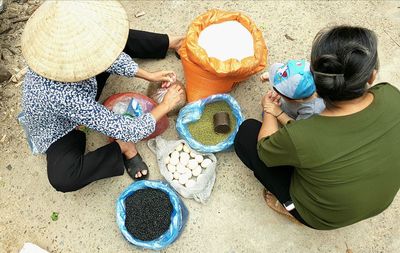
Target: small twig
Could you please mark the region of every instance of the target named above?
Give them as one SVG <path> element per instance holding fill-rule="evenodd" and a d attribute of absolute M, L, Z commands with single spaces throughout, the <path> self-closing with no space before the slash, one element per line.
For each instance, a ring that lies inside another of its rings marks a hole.
<path fill-rule="evenodd" d="M 296 40 L 287 34 L 283 35 L 285 36 L 285 38 L 291 41 L 292 41 Z"/>
<path fill-rule="evenodd" d="M 26 73 L 28 69 L 28 67 L 25 67 L 19 71 L 10 78 L 10 81 L 14 83 L 18 83 Z"/>
<path fill-rule="evenodd" d="M 18 15 L 16 14 L 12 14 L 14 15 L 10 15 L 9 14 L 8 19 L 13 19 L 18 17 Z"/>
<path fill-rule="evenodd" d="M 136 14 L 135 15 L 136 18 L 138 18 L 145 15 L 146 13 L 142 11 L 143 12 L 140 12 Z"/>
<path fill-rule="evenodd" d="M 10 51 L 13 55 L 17 55 L 17 52 L 9 45 L 5 44 L 4 43 L 1 47 L 6 49 Z"/>
<path fill-rule="evenodd" d="M 28 20 L 29 18 L 29 16 L 24 16 L 26 17 L 22 17 L 11 21 L 13 23 L 24 22 Z"/>
<path fill-rule="evenodd" d="M 394 40 L 388 32 L 384 29 L 384 31 L 395 44 L 400 48 L 400 44 L 395 40 Z"/>
<path fill-rule="evenodd" d="M 12 27 L 11 26 L 9 27 L 3 31 L 1 32 L 0 33 L 1 34 L 8 33 L 11 29 L 12 31 Z"/>

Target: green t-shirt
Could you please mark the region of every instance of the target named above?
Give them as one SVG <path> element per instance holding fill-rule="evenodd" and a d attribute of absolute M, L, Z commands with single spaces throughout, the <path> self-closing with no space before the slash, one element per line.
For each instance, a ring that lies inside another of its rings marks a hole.
<path fill-rule="evenodd" d="M 297 210 L 305 221 L 316 229 L 332 229 L 345 226 L 373 216 L 381 212 L 388 207 L 393 200 L 400 187 L 400 93 L 397 89 L 389 84 L 383 83 L 370 88 L 374 96 L 373 102 L 365 109 L 352 115 L 336 117 L 331 117 L 315 115 L 308 119 L 295 121 L 283 127 L 277 132 L 271 136 L 260 140 L 258 144 L 258 153 L 261 160 L 268 166 L 290 165 L 295 167 L 290 188 L 290 194 Z"/>

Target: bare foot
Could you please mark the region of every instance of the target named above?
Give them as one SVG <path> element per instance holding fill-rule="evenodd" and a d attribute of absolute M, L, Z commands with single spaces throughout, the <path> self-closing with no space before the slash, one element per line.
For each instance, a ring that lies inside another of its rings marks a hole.
<path fill-rule="evenodd" d="M 270 73 L 266 72 L 262 74 L 261 73 L 260 79 L 262 82 L 269 81 L 269 74 Z"/>
<path fill-rule="evenodd" d="M 116 140 L 121 149 L 122 154 L 124 155 L 127 160 L 128 160 L 132 158 L 138 154 L 136 147 L 136 145 L 132 142 L 125 142 L 120 140 Z M 143 170 L 138 172 L 137 172 L 134 177 L 137 178 L 147 175 L 148 171 L 147 170 Z"/>
<path fill-rule="evenodd" d="M 169 38 L 169 49 L 174 49 L 172 50 L 178 51 L 182 44 L 183 40 L 186 37 L 182 36 L 168 36 Z"/>

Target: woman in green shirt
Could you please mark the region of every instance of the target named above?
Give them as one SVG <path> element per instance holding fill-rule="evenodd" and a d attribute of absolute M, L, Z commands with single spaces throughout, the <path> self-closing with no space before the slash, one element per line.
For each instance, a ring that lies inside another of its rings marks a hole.
<path fill-rule="evenodd" d="M 368 87 L 374 82 L 379 64 L 377 49 L 377 39 L 374 32 L 361 27 L 338 26 L 319 32 L 313 42 L 311 57 L 311 67 L 318 95 L 325 101 L 326 109 L 319 115 L 315 115 L 305 120 L 293 121 L 279 129 L 277 118 L 273 114 L 265 112 L 262 122 L 251 119 L 247 120 L 241 125 L 235 140 L 235 151 L 246 166 L 253 170 L 256 177 L 285 207 L 294 218 L 311 228 L 329 230 L 349 225 L 378 214 L 387 208 L 393 200 L 400 187 L 400 157 L 397 150 L 400 145 L 400 92 L 389 84 L 383 83 Z M 262 99 L 262 105 L 273 102 L 277 104 L 278 97 L 269 93 Z"/>

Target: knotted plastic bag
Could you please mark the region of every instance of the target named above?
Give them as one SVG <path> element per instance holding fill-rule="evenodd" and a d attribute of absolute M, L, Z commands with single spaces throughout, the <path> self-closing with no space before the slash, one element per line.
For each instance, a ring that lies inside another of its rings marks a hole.
<path fill-rule="evenodd" d="M 159 168 L 160 172 L 163 176 L 171 185 L 177 192 L 185 198 L 192 198 L 198 202 L 204 203 L 208 200 L 210 196 L 215 182 L 216 176 L 216 170 L 217 160 L 215 156 L 211 153 L 202 154 L 202 153 L 195 152 L 196 154 L 200 154 L 204 157 L 210 159 L 212 162 L 197 178 L 196 184 L 192 187 L 188 188 L 176 182 L 175 180 L 169 179 L 167 175 L 168 171 L 165 163 L 165 159 L 170 153 L 174 151 L 177 146 L 182 143 L 186 145 L 188 144 L 183 140 L 174 140 L 168 141 L 159 136 L 154 139 L 148 141 L 148 145 L 150 149 L 156 155 Z"/>
<path fill-rule="evenodd" d="M 161 84 L 155 83 L 150 83 L 147 90 L 147 95 L 157 103 L 160 104 L 163 100 L 168 90 L 168 88 L 164 88 L 159 85 Z M 170 85 L 179 85 L 183 91 L 183 93 L 181 93 L 179 103 L 166 115 L 170 116 L 173 116 L 178 114 L 180 109 L 186 104 L 186 92 L 183 83 L 178 80 L 174 80 L 176 81 Z"/>
<path fill-rule="evenodd" d="M 120 195 L 117 201 L 116 207 L 117 221 L 118 226 L 125 238 L 131 243 L 142 248 L 156 250 L 161 250 L 165 248 L 175 241 L 181 234 L 187 221 L 188 215 L 188 210 L 180 198 L 175 192 L 167 183 L 160 181 L 141 180 L 134 183 L 127 187 Z M 128 231 L 125 226 L 126 213 L 125 206 L 125 199 L 139 190 L 146 188 L 151 188 L 160 190 L 167 193 L 173 207 L 173 211 L 171 217 L 171 223 L 167 231 L 157 239 L 150 241 L 144 241 L 134 238 Z"/>

